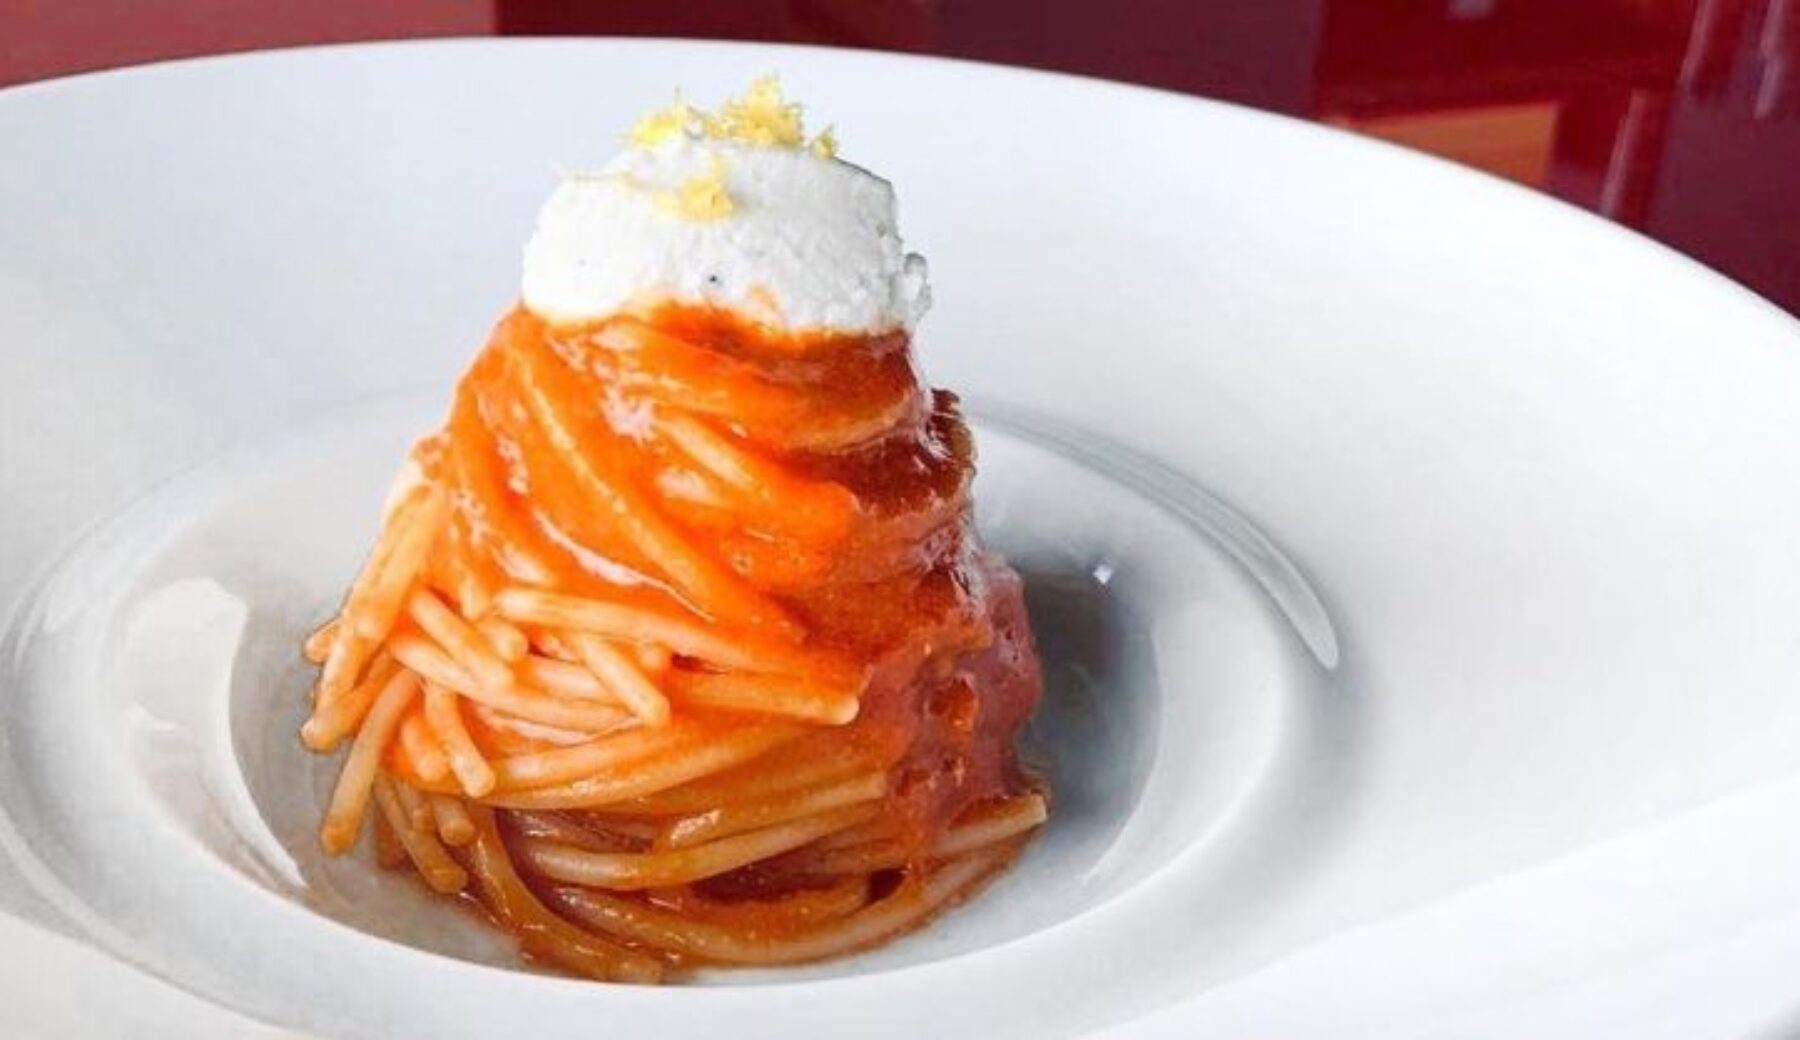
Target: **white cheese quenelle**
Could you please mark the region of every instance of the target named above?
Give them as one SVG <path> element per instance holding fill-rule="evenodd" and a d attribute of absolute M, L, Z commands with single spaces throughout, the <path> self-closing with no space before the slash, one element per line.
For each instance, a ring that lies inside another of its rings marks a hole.
<path fill-rule="evenodd" d="M 573 324 L 667 303 L 721 307 L 777 332 L 866 334 L 913 327 L 930 302 L 924 259 L 906 252 L 898 230 L 895 194 L 888 181 L 836 157 L 831 131 L 807 139 L 798 105 L 787 103 L 773 78 L 757 81 L 744 96 L 708 113 L 682 102 L 646 118 L 627 137 L 627 147 L 599 172 L 567 175 L 545 205 L 525 251 L 521 298 L 528 309 L 554 324 Z"/>

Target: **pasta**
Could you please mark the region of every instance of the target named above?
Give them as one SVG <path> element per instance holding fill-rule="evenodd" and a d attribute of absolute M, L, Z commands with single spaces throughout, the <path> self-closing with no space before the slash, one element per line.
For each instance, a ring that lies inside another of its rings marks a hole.
<path fill-rule="evenodd" d="M 521 311 L 508 316 L 460 388 L 450 424 L 415 450 L 418 485 L 403 490 L 341 613 L 308 638 L 305 652 L 324 666 L 304 738 L 317 751 L 355 736 L 321 833 L 329 851 L 349 848 L 373 799 L 385 862 L 408 862 L 435 891 L 470 891 L 556 964 L 601 978 L 648 977 L 689 962 L 786 963 L 862 948 L 914 925 L 994 873 L 1045 817 L 1045 802 L 1013 760 L 1010 737 L 1031 709 L 1039 684 L 1014 577 L 978 550 L 967 523 L 968 447 L 953 399 L 903 386 L 836 425 L 865 437 L 811 453 L 764 413 L 827 416 L 824 396 L 905 350 L 893 338 L 755 346 L 757 334 L 720 315 L 671 310 L 655 319 L 562 330 Z M 693 411 L 663 399 L 647 432 L 628 439 L 576 403 L 621 392 L 598 373 L 650 372 L 653 358 L 619 356 L 645 345 L 678 358 L 698 386 L 709 354 L 733 377 Z M 713 489 L 704 499 L 659 491 L 671 466 L 705 473 Z M 738 419 L 754 438 L 721 427 L 739 390 L 752 408 Z M 724 908 L 762 908 L 753 929 L 731 924 Z M 838 892 L 835 914 L 807 901 L 818 891 Z M 784 350 L 779 369 L 754 359 Z"/>
<path fill-rule="evenodd" d="M 978 542 L 971 516 L 972 444 L 955 396 L 921 383 L 904 326 L 873 333 L 785 332 L 717 307 L 665 300 L 591 320 L 551 322 L 522 304 L 500 321 L 457 387 L 443 427 L 417 443 L 343 603 L 300 647 L 320 669 L 301 739 L 320 754 L 348 747 L 319 832 L 329 854 L 351 850 L 371 816 L 378 861 L 413 873 L 435 892 L 472 898 L 534 958 L 598 980 L 655 983 L 697 965 L 788 964 L 863 950 L 906 932 L 969 896 L 1016 857 L 1049 812 L 1043 787 L 1018 763 L 1013 739 L 1036 705 L 1042 683 L 1018 577 Z"/>

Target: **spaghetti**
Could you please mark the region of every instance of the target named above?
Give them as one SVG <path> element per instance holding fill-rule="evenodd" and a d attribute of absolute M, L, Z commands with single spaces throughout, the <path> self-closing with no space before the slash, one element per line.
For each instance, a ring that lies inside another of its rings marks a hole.
<path fill-rule="evenodd" d="M 788 964 L 863 950 L 916 927 L 1002 870 L 1045 817 L 1044 795 L 1014 760 L 1013 737 L 1035 705 L 1041 684 L 1017 577 L 976 542 L 969 511 L 972 444 L 953 396 L 921 385 L 904 331 L 873 335 L 775 334 L 718 309 L 673 304 L 582 324 L 550 324 L 521 306 L 503 319 L 457 389 L 447 424 L 419 444 L 341 611 L 305 642 L 321 671 L 302 738 L 316 752 L 350 745 L 320 833 L 329 853 L 348 851 L 372 816 L 380 862 L 414 870 L 433 890 L 474 900 L 533 957 L 596 979 L 651 983 L 694 964 Z"/>

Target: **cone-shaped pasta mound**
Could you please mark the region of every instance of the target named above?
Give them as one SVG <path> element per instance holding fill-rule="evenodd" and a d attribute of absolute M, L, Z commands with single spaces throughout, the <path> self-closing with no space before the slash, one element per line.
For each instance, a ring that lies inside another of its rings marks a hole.
<path fill-rule="evenodd" d="M 972 444 L 954 397 L 921 384 L 904 330 L 870 334 L 781 334 L 716 308 L 672 304 L 594 321 L 550 325 L 522 306 L 504 318 L 458 387 L 444 429 L 420 442 L 388 505 L 378 540 L 338 615 L 307 642 L 321 670 L 303 740 L 321 753 L 349 745 L 321 830 L 328 852 L 350 850 L 370 817 L 381 863 L 415 871 L 433 890 L 474 900 L 533 957 L 599 979 L 648 983 L 688 965 L 800 963 L 879 945 L 967 896 L 1011 860 L 1046 815 L 1043 793 L 1015 762 L 1014 736 L 1039 699 L 1040 677 L 1017 577 L 978 543 L 971 521 Z"/>

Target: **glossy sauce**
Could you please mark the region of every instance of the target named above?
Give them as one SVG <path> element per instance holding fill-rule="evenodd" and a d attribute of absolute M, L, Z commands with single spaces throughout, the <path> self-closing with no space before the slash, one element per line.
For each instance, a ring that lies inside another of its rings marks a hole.
<path fill-rule="evenodd" d="M 978 545 L 968 504 L 974 447 L 953 395 L 923 386 L 902 332 L 870 337 L 776 338 L 718 312 L 672 309 L 577 327 L 551 327 L 521 308 L 505 317 L 459 387 L 444 434 L 421 446 L 420 463 L 453 489 L 452 520 L 434 556 L 438 585 L 465 597 L 489 596 L 506 584 L 523 584 L 698 616 L 732 638 L 778 642 L 817 659 L 821 675 L 850 668 L 864 677 L 858 718 L 817 737 L 886 766 L 890 788 L 882 815 L 917 857 L 958 814 L 1032 786 L 1014 761 L 1013 736 L 1038 701 L 1041 679 L 1017 577 Z M 774 897 L 770 920 L 796 921 L 787 900 L 830 889 L 832 882 L 809 875 L 804 852 L 657 897 L 673 905 L 701 907 L 747 894 Z M 474 723 L 477 739 L 496 752 L 516 754 L 552 746 Z M 570 811 L 562 819 L 581 828 L 585 814 Z M 676 669 L 702 667 L 677 657 Z"/>

